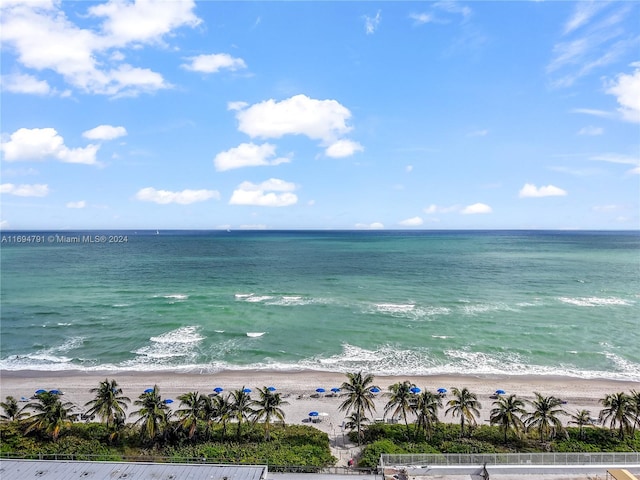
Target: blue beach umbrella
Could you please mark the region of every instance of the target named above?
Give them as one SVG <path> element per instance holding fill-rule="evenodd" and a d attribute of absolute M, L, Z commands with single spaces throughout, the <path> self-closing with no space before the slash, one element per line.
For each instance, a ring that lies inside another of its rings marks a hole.
<path fill-rule="evenodd" d="M 324 393 L 326 390 L 323 388 L 318 388 L 317 387 L 316 392 L 320 393 Z"/>
<path fill-rule="evenodd" d="M 245 393 L 250 393 L 253 391 L 249 388 L 244 388 L 243 391 Z"/>
<path fill-rule="evenodd" d="M 174 402 L 172 399 L 165 399 L 163 402 L 163 403 L 168 404 L 170 404 Z"/>
<path fill-rule="evenodd" d="M 43 389 L 39 389 L 35 391 L 36 396 L 37 395 L 45 393 L 47 393 L 47 391 Z"/>
<path fill-rule="evenodd" d="M 370 392 L 375 393 L 379 393 L 380 391 L 380 389 L 376 387 L 372 387 L 370 390 Z"/>
<path fill-rule="evenodd" d="M 267 387 L 267 390 L 271 392 L 276 391 L 276 388 L 272 386 L 268 386 L 270 387 Z"/>
<path fill-rule="evenodd" d="M 495 393 L 499 395 L 502 395 L 506 393 L 504 390 L 500 389 L 497 389 Z"/>
<path fill-rule="evenodd" d="M 62 395 L 62 392 L 60 390 L 56 389 L 53 389 L 48 392 L 51 394 L 58 395 Z"/>
<path fill-rule="evenodd" d="M 341 389 L 336 387 L 335 387 L 330 390 L 334 393 L 337 393 L 341 391 Z"/>
<path fill-rule="evenodd" d="M 145 389 L 144 392 L 145 393 L 151 393 L 155 390 L 152 388 L 147 388 L 149 389 Z"/>
<path fill-rule="evenodd" d="M 437 391 L 438 393 L 443 394 L 447 393 L 447 389 L 445 388 L 439 388 Z"/>
<path fill-rule="evenodd" d="M 219 393 L 223 391 L 224 389 L 221 387 L 215 387 L 213 390 L 214 392 Z"/>
<path fill-rule="evenodd" d="M 311 417 L 317 417 L 319 416 L 319 412 L 317 411 L 312 411 L 307 414 Z"/>
<path fill-rule="evenodd" d="M 412 393 L 416 394 L 421 392 L 421 389 L 417 387 L 413 387 L 410 389 L 411 393 Z"/>

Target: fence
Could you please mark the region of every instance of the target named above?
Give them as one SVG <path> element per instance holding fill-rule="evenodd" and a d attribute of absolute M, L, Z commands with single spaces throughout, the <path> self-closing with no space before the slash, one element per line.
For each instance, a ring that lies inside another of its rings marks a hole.
<path fill-rule="evenodd" d="M 405 467 L 431 465 L 484 465 L 538 465 L 611 465 L 640 464 L 640 452 L 595 452 L 593 453 L 523 453 L 469 454 L 382 454 L 380 460 L 380 467 L 400 466 Z"/>

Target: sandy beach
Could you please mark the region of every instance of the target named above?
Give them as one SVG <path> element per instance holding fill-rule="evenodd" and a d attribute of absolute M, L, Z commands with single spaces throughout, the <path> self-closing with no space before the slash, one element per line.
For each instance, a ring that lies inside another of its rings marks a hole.
<path fill-rule="evenodd" d="M 326 413 L 321 422 L 312 424 L 331 435 L 340 434 L 340 426 L 345 416 L 338 408 L 342 398 L 329 396 L 331 388 L 338 387 L 346 380 L 345 374 L 311 371 L 253 371 L 225 371 L 213 374 L 174 373 L 166 372 L 107 372 L 103 373 L 67 372 L 5 371 L 0 373 L 0 396 L 31 397 L 37 389 L 58 389 L 64 392 L 64 400 L 74 403 L 80 411 L 84 411 L 84 404 L 93 398 L 89 391 L 106 378 L 115 379 L 128 397 L 133 401 L 146 389 L 158 385 L 162 397 L 177 400 L 172 405 L 174 410 L 180 407 L 176 396 L 191 391 L 209 394 L 216 387 L 222 387 L 225 392 L 245 387 L 252 389 L 273 385 L 289 404 L 283 407 L 288 423 L 306 423 L 309 419 L 308 412 L 315 411 Z M 567 377 L 497 376 L 486 377 L 468 376 L 388 377 L 375 377 L 375 383 L 382 391 L 376 395 L 376 410 L 374 418 L 384 418 L 384 406 L 389 399 L 384 394 L 392 383 L 408 380 L 421 388 L 435 391 L 439 388 L 466 387 L 477 395 L 482 405 L 479 423 L 487 423 L 494 399 L 490 398 L 498 388 L 509 394 L 514 393 L 525 399 L 534 399 L 534 391 L 545 395 L 554 395 L 566 401 L 565 408 L 570 414 L 582 409 L 591 410 L 592 416 L 597 417 L 601 407 L 598 401 L 607 394 L 640 388 L 640 383 L 597 379 L 593 380 Z M 444 415 L 444 408 L 440 419 L 449 422 L 458 422 L 453 417 Z M 315 399 L 316 388 L 323 388 L 327 391 Z M 135 411 L 135 407 L 131 404 L 129 411 Z"/>

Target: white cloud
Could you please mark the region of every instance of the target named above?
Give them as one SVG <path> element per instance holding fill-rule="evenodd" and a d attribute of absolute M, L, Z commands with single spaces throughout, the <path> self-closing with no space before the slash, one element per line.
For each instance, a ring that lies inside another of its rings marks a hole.
<path fill-rule="evenodd" d="M 227 69 L 233 71 L 246 68 L 246 64 L 242 58 L 235 58 L 230 55 L 225 53 L 218 54 L 200 55 L 193 57 L 188 57 L 190 63 L 181 65 L 183 68 L 190 71 L 209 73 L 215 73 L 222 69 Z"/>
<path fill-rule="evenodd" d="M 604 129 L 602 127 L 588 126 L 587 126 L 580 129 L 577 134 L 579 135 L 596 136 L 601 135 L 604 133 Z"/>
<path fill-rule="evenodd" d="M 618 110 L 622 115 L 622 119 L 636 123 L 640 123 L 640 68 L 637 68 L 631 75 L 623 74 L 618 75 L 616 79 L 611 83 L 606 91 L 609 94 L 615 95 L 620 106 Z"/>
<path fill-rule="evenodd" d="M 24 74 L 11 74 L 7 75 L 2 75 L 2 89 L 7 92 L 16 93 L 42 95 L 47 95 L 52 92 L 51 88 L 47 82 L 43 80 L 38 80 L 35 76 Z"/>
<path fill-rule="evenodd" d="M 192 0 L 173 1 L 157 0 L 136 1 L 135 3 L 112 0 L 106 3 L 94 6 L 88 9 L 89 14 L 96 17 L 101 17 L 105 19 L 102 25 L 102 31 L 106 36 L 105 43 L 116 46 L 121 46 L 133 43 L 160 43 L 165 35 L 182 26 L 195 27 L 202 22 L 193 12 L 196 3 Z"/>
<path fill-rule="evenodd" d="M 227 107 L 227 109 L 233 111 L 237 111 L 241 110 L 245 108 L 249 105 L 247 102 L 240 101 L 236 101 L 234 102 L 228 102 Z"/>
<path fill-rule="evenodd" d="M 9 228 L 10 225 L 8 221 L 7 220 L 4 220 L 0 221 L 0 229 L 5 229 Z"/>
<path fill-rule="evenodd" d="M 613 204 L 608 204 L 610 205 L 597 205 L 592 207 L 592 210 L 596 212 L 602 213 L 619 211 L 625 209 L 622 206 Z"/>
<path fill-rule="evenodd" d="M 185 205 L 208 200 L 212 198 L 219 199 L 220 195 L 218 191 L 204 189 L 198 190 L 185 189 L 184 191 L 175 192 L 164 190 L 158 190 L 152 187 L 147 187 L 138 191 L 135 196 L 137 200 L 152 202 L 160 204 L 166 204 L 175 203 Z"/>
<path fill-rule="evenodd" d="M 130 2 L 112 0 L 105 3 L 89 7 L 85 16 L 96 16 L 99 20 L 93 29 L 82 29 L 66 16 L 61 6 L 62 2 L 3 2 L 0 28 L 3 32 L 3 43 L 15 51 L 18 63 L 28 68 L 39 71 L 50 70 L 61 76 L 67 83 L 84 92 L 116 96 L 132 96 L 171 87 L 159 74 L 148 69 L 121 63 L 124 57 L 121 51 L 113 49 L 139 48 L 147 44 L 163 45 L 163 39 L 179 27 L 185 26 L 194 27 L 201 22 L 193 13 L 196 4 L 191 0 L 176 2 L 153 0 Z M 44 86 L 37 84 L 39 94 Z"/>
<path fill-rule="evenodd" d="M 375 16 L 371 17 L 367 15 L 364 16 L 365 22 L 365 32 L 368 34 L 374 34 L 377 29 L 381 21 L 381 12 L 382 11 L 378 10 Z"/>
<path fill-rule="evenodd" d="M 526 183 L 519 192 L 519 198 L 534 198 L 554 196 L 566 196 L 567 192 L 560 188 L 553 185 L 549 185 L 545 186 L 537 187 L 533 184 Z"/>
<path fill-rule="evenodd" d="M 342 139 L 333 143 L 325 150 L 325 154 L 329 157 L 336 158 L 342 158 L 347 157 L 353 155 L 357 151 L 363 151 L 364 149 L 360 143 L 350 140 L 346 139 Z"/>
<path fill-rule="evenodd" d="M 356 229 L 373 230 L 377 230 L 384 229 L 384 224 L 383 224 L 379 222 L 374 222 L 369 224 L 361 223 L 357 223 L 355 226 Z"/>
<path fill-rule="evenodd" d="M 77 209 L 82 209 L 86 207 L 86 201 L 82 200 L 81 201 L 71 202 L 66 203 L 66 207 L 68 208 Z"/>
<path fill-rule="evenodd" d="M 489 132 L 489 130 L 485 129 L 480 129 L 482 130 L 477 130 L 469 132 L 469 133 L 466 135 L 470 137 L 481 136 L 486 136 Z"/>
<path fill-rule="evenodd" d="M 49 190 L 48 185 L 44 184 L 26 184 L 16 185 L 9 183 L 4 184 L 0 185 L 0 193 L 13 195 L 17 196 L 28 197 L 43 197 L 49 194 Z"/>
<path fill-rule="evenodd" d="M 474 203 L 476 204 L 469 205 L 463 208 L 460 212 L 462 214 L 487 214 L 492 212 L 492 208 L 488 205 L 481 203 Z"/>
<path fill-rule="evenodd" d="M 240 184 L 233 193 L 229 203 L 231 205 L 246 205 L 272 207 L 282 207 L 296 204 L 298 200 L 297 195 L 290 193 L 296 189 L 295 184 L 278 179 L 273 178 L 259 184 L 254 184 L 247 181 Z"/>
<path fill-rule="evenodd" d="M 450 213 L 460 211 L 460 206 L 456 205 L 446 207 L 433 204 L 431 204 L 422 211 L 427 214 L 432 215 L 430 214 L 443 213 Z"/>
<path fill-rule="evenodd" d="M 414 167 L 412 166 L 414 165 L 408 165 L 405 167 L 405 171 L 408 173 L 412 172 Z"/>
<path fill-rule="evenodd" d="M 118 138 L 127 135 L 127 131 L 124 127 L 120 126 L 115 127 L 110 125 L 101 125 L 94 128 L 83 132 L 82 136 L 89 139 L 94 140 L 110 140 Z"/>
<path fill-rule="evenodd" d="M 418 216 L 406 219 L 399 222 L 399 225 L 404 226 L 410 227 L 414 227 L 423 225 L 424 222 L 422 218 Z"/>
<path fill-rule="evenodd" d="M 313 139 L 318 139 L 330 144 L 352 129 L 346 122 L 351 116 L 351 112 L 345 107 L 335 100 L 320 100 L 312 99 L 302 94 L 278 102 L 272 99 L 261 102 L 239 110 L 236 116 L 239 122 L 238 129 L 251 137 L 278 138 L 289 134 L 294 135 L 301 134 Z M 232 104 L 237 107 L 238 103 Z"/>
<path fill-rule="evenodd" d="M 428 13 L 411 13 L 408 17 L 415 21 L 414 22 L 415 25 L 420 25 L 433 22 L 435 21 L 434 16 Z"/>
<path fill-rule="evenodd" d="M 64 144 L 64 139 L 52 128 L 37 128 L 31 129 L 21 128 L 10 135 L 10 140 L 0 144 L 0 148 L 4 153 L 4 160 L 9 161 L 32 161 L 43 160 L 47 158 L 55 158 L 63 162 L 72 163 L 97 164 L 96 155 L 100 145 L 92 145 L 71 149 Z"/>
<path fill-rule="evenodd" d="M 289 162 L 290 159 L 283 157 L 271 159 L 275 154 L 276 147 L 272 144 L 266 143 L 259 145 L 251 143 L 243 143 L 238 146 L 217 154 L 214 159 L 214 164 L 217 171 L 224 171 L 239 168 L 253 166 L 262 166 L 277 165 Z"/>
<path fill-rule="evenodd" d="M 433 6 L 449 13 L 452 13 L 462 15 L 465 20 L 472 15 L 472 9 L 467 6 L 460 6 L 456 1 L 452 0 L 445 0 L 434 3 Z"/>

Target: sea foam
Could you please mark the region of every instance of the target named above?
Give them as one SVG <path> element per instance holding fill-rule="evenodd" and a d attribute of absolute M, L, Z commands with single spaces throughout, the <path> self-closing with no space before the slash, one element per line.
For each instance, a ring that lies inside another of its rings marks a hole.
<path fill-rule="evenodd" d="M 584 307 L 614 306 L 628 306 L 633 304 L 633 302 L 615 297 L 559 297 L 558 300 L 564 303 Z"/>

